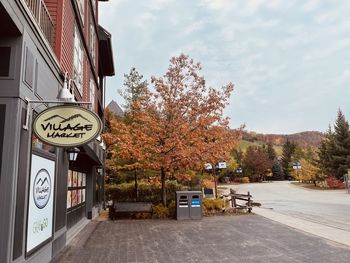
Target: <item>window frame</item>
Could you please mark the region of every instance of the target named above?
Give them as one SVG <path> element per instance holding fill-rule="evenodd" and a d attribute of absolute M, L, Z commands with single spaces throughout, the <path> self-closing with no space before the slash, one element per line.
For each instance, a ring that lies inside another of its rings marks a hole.
<path fill-rule="evenodd" d="M 92 103 L 91 106 L 92 110 L 95 111 L 96 97 L 95 98 L 96 92 L 96 86 L 94 81 L 93 78 L 90 78 L 89 93 L 90 102 Z"/>
<path fill-rule="evenodd" d="M 73 47 L 73 69 L 74 73 L 73 76 L 73 80 L 77 89 L 82 96 L 83 92 L 83 88 L 84 70 L 84 58 L 83 53 L 82 42 L 79 33 L 78 27 L 76 25 L 74 31 L 74 35 L 73 42 L 74 40 Z"/>
<path fill-rule="evenodd" d="M 83 26 L 84 25 L 84 21 L 85 7 L 85 2 L 87 1 L 83 0 L 76 0 L 76 2 L 79 12 L 80 18 L 82 22 Z"/>
<path fill-rule="evenodd" d="M 96 64 L 96 33 L 95 29 L 94 24 L 92 21 L 90 24 L 90 42 L 89 49 L 93 63 L 94 67 Z"/>

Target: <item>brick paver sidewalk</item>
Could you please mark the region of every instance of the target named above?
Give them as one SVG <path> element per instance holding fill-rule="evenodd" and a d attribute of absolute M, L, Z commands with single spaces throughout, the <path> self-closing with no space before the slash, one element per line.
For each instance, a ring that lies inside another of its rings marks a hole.
<path fill-rule="evenodd" d="M 278 263 L 289 262 L 307 263 L 311 262 L 324 263 L 346 263 L 350 262 L 350 248 L 298 231 L 256 215 L 243 215 L 239 216 L 222 216 L 206 218 L 199 221 L 149 220 L 93 221 L 74 239 L 70 246 L 60 258 L 58 262 L 152 262 L 227 262 L 231 263 L 236 262 L 244 263 L 253 262 L 257 263 L 274 262 Z"/>

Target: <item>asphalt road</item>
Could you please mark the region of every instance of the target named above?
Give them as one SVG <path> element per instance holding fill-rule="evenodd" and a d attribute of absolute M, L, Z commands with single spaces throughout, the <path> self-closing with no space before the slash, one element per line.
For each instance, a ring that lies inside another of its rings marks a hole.
<path fill-rule="evenodd" d="M 246 184 L 219 186 L 219 189 L 223 187 L 228 188 L 224 191 L 227 192 L 229 188 L 233 188 L 239 193 L 246 193 L 248 190 L 252 194 L 254 202 L 258 202 L 262 204 L 262 208 L 267 208 L 271 209 L 275 212 L 332 227 L 344 230 L 350 232 L 350 194 L 348 194 L 343 190 L 312 190 L 296 186 L 287 181 L 281 182 L 273 182 Z"/>

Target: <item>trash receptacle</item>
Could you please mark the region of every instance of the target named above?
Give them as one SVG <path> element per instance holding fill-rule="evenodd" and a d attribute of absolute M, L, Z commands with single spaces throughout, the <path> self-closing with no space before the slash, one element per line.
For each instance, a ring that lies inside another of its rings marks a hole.
<path fill-rule="evenodd" d="M 201 219 L 202 217 L 202 192 L 200 191 L 177 191 L 176 194 L 176 205 L 177 209 L 176 216 L 177 220 L 190 219 Z"/>

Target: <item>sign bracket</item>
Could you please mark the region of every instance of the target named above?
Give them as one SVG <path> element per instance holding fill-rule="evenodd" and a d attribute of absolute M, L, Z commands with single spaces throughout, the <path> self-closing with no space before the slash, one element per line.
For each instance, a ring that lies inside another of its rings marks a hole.
<path fill-rule="evenodd" d="M 30 100 L 29 98 L 25 97 L 26 103 L 27 101 L 26 115 L 25 124 L 23 125 L 23 129 L 26 130 L 28 130 L 29 126 L 29 120 L 32 112 L 30 106 L 32 104 L 40 104 L 49 103 L 62 104 L 71 105 L 84 104 L 91 105 L 92 103 L 93 102 L 81 101 L 68 101 L 50 100 Z"/>

